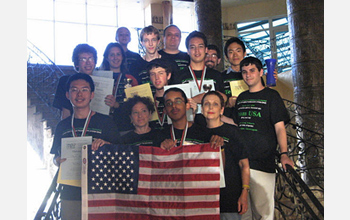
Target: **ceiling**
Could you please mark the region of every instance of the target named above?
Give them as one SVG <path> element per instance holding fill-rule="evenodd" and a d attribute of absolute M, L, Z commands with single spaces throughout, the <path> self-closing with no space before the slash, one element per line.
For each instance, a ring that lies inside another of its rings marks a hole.
<path fill-rule="evenodd" d="M 222 7 L 231 7 L 241 5 L 250 4 L 260 2 L 269 1 L 267 0 L 221 0 L 221 3 Z M 148 5 L 150 3 L 160 3 L 165 0 L 135 0 L 133 1 L 143 2 L 144 5 Z M 172 0 L 175 1 L 181 1 L 192 2 L 195 0 Z"/>

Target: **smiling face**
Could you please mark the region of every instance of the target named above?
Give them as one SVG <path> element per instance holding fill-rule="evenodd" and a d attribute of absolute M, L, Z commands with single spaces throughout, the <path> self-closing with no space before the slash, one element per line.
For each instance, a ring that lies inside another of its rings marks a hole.
<path fill-rule="evenodd" d="M 206 46 L 205 46 L 203 38 L 195 37 L 191 39 L 190 40 L 189 42 L 188 53 L 191 59 L 191 62 L 200 63 L 200 62 L 204 62 L 206 56 L 207 50 Z"/>
<path fill-rule="evenodd" d="M 94 97 L 94 92 L 91 92 L 91 88 L 89 83 L 86 81 L 82 79 L 77 79 L 79 80 L 72 81 L 70 85 L 69 91 L 65 93 L 68 100 L 69 99 L 74 108 L 85 108 L 89 107 L 90 103 L 90 102 Z"/>
<path fill-rule="evenodd" d="M 120 43 L 121 45 L 126 46 L 127 46 L 127 45 L 131 40 L 130 31 L 126 28 L 122 28 L 124 27 L 120 28 L 119 28 L 116 34 L 116 41 Z"/>
<path fill-rule="evenodd" d="M 149 34 L 144 34 L 142 38 L 142 45 L 146 51 L 147 54 L 155 54 L 155 53 L 157 50 L 158 46 L 160 42 L 160 40 L 158 40 L 158 35 L 157 35 L 153 33 Z"/>
<path fill-rule="evenodd" d="M 220 98 L 216 95 L 208 95 L 204 98 L 202 106 L 202 113 L 207 120 L 220 120 L 220 118 L 224 111 L 224 107 L 222 105 L 221 107 L 221 102 Z"/>
<path fill-rule="evenodd" d="M 148 127 L 149 123 L 149 119 L 150 120 L 152 115 L 150 111 L 148 109 L 146 105 L 140 102 L 138 102 L 133 106 L 130 117 L 131 121 L 134 125 L 136 127 Z"/>
<path fill-rule="evenodd" d="M 248 86 L 250 91 L 252 90 L 259 89 L 263 88 L 262 81 L 261 83 L 261 78 L 263 74 L 263 69 L 262 69 L 259 71 L 255 64 L 250 64 L 246 66 L 243 66 L 242 69 L 242 75 L 243 79 Z"/>
<path fill-rule="evenodd" d="M 92 75 L 92 73 L 95 68 L 96 64 L 92 53 L 87 53 L 83 52 L 85 53 L 81 53 L 77 56 L 79 56 L 79 63 L 77 69 L 78 69 L 80 73 L 84 73 L 90 75 Z"/>
<path fill-rule="evenodd" d="M 181 40 L 181 33 L 179 29 L 175 27 L 172 26 L 172 27 L 167 28 L 166 32 L 165 32 L 163 40 L 164 42 L 165 49 L 170 50 L 178 50 L 179 45 Z"/>
<path fill-rule="evenodd" d="M 228 59 L 232 67 L 237 67 L 239 68 L 240 63 L 244 58 L 246 54 L 243 49 L 241 45 L 235 42 L 233 43 L 231 43 L 227 49 L 227 53 Z"/>
<path fill-rule="evenodd" d="M 122 63 L 123 58 L 122 53 L 119 47 L 112 47 L 109 51 L 107 59 L 110 65 L 110 69 L 115 72 L 120 71 L 120 67 Z"/>
<path fill-rule="evenodd" d="M 173 122 L 177 122 L 183 120 L 187 120 L 186 115 L 186 109 L 187 111 L 190 107 L 190 105 L 189 103 L 185 103 L 185 101 L 180 92 L 174 91 L 169 91 L 164 97 L 165 104 L 165 108 L 164 108 L 167 115 L 170 117 Z"/>

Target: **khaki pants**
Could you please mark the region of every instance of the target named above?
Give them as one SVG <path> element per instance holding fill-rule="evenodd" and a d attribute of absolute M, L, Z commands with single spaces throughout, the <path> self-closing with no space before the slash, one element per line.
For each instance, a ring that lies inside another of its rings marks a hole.
<path fill-rule="evenodd" d="M 242 220 L 274 220 L 274 201 L 275 183 L 276 173 L 268 173 L 252 169 L 250 169 L 250 190 L 248 198 L 248 211 L 242 216 Z"/>
<path fill-rule="evenodd" d="M 62 220 L 81 220 L 81 205 L 82 205 L 81 201 L 77 200 L 61 200 L 61 216 Z"/>

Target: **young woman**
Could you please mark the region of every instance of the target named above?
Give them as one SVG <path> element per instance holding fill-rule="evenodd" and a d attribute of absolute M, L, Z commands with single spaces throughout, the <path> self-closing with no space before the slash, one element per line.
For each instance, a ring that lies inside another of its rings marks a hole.
<path fill-rule="evenodd" d="M 217 91 L 210 91 L 203 96 L 202 103 L 202 111 L 207 123 L 207 127 L 211 130 L 213 134 L 223 137 L 225 142 L 223 147 L 224 171 L 226 187 L 220 189 L 220 215 L 221 219 L 241 219 L 241 215 L 247 211 L 248 205 L 248 200 L 249 182 L 250 178 L 248 156 L 244 148 L 244 144 L 240 139 L 239 130 L 236 126 L 225 123 L 221 121 L 221 117 L 224 111 L 224 107 L 225 105 L 223 97 Z"/>

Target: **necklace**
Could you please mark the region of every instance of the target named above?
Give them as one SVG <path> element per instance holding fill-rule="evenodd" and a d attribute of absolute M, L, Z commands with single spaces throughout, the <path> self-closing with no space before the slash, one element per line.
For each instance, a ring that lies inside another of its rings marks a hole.
<path fill-rule="evenodd" d="M 82 132 L 81 137 L 85 136 L 86 134 L 89 123 L 92 116 L 91 113 L 92 113 L 91 108 L 88 115 L 88 116 L 85 121 L 84 127 Z M 72 133 L 73 137 L 77 137 L 77 135 L 74 125 L 74 113 L 72 116 L 71 125 L 72 129 Z"/>

